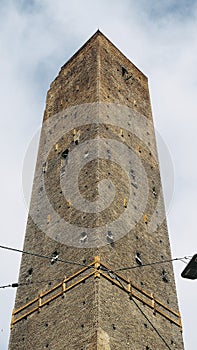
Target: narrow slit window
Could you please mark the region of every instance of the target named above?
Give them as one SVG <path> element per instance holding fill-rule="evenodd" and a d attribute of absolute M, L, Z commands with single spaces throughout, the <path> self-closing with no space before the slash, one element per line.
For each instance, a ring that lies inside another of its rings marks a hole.
<path fill-rule="evenodd" d="M 69 149 L 68 148 L 66 149 L 62 152 L 62 156 L 65 160 L 67 158 L 69 153 Z"/>

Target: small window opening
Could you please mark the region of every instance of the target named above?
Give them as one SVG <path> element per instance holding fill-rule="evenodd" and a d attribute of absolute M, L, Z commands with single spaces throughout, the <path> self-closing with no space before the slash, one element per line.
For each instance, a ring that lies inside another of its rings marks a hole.
<path fill-rule="evenodd" d="M 69 153 L 69 149 L 65 149 L 62 153 L 62 156 L 65 160 L 67 158 Z"/>
<path fill-rule="evenodd" d="M 28 274 L 31 275 L 32 275 L 33 272 L 33 268 L 32 267 L 28 270 Z"/>
<path fill-rule="evenodd" d="M 56 251 L 54 251 L 52 255 L 51 261 L 51 265 L 52 265 L 56 262 L 57 262 L 59 255 L 60 254 Z"/>
<path fill-rule="evenodd" d="M 163 268 L 162 273 L 162 280 L 166 283 L 168 283 L 168 280 L 167 273 Z"/>
<path fill-rule="evenodd" d="M 116 328 L 115 324 L 112 324 L 113 331 L 114 330 L 116 330 Z"/>
<path fill-rule="evenodd" d="M 136 261 L 138 265 L 142 265 L 142 263 L 141 254 L 138 252 L 137 251 L 135 258 Z"/>
<path fill-rule="evenodd" d="M 152 192 L 155 198 L 157 197 L 157 194 L 155 186 L 152 188 Z"/>
<path fill-rule="evenodd" d="M 85 232 L 81 232 L 80 242 L 83 243 L 85 243 L 87 240 L 87 233 Z"/>
<path fill-rule="evenodd" d="M 126 68 L 122 66 L 121 69 L 122 67 L 122 75 L 123 77 L 128 74 L 128 72 Z"/>
<path fill-rule="evenodd" d="M 47 171 L 48 166 L 48 162 L 44 162 L 42 168 L 43 173 L 46 173 Z"/>
<path fill-rule="evenodd" d="M 107 234 L 106 239 L 107 237 L 107 241 L 111 244 L 114 243 L 114 239 L 113 235 L 111 231 L 108 231 Z"/>

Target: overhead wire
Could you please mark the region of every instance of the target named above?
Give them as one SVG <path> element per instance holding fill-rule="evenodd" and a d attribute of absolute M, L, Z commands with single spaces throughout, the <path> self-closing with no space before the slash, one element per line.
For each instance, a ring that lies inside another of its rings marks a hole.
<path fill-rule="evenodd" d="M 0 248 L 8 250 L 25 254 L 41 258 L 45 258 L 46 259 L 51 260 L 55 257 L 51 256 L 48 256 L 37 253 L 35 253 L 18 249 L 10 247 L 0 245 Z M 64 263 L 76 265 L 86 267 L 88 266 L 85 264 L 74 261 L 61 259 L 59 257 L 55 259 L 57 260 L 56 261 L 62 262 Z"/>
<path fill-rule="evenodd" d="M 148 317 L 143 311 L 137 303 L 132 297 L 131 299 L 134 303 L 145 318 L 153 328 L 158 335 L 164 343 L 169 350 L 171 350 L 170 346 L 169 346 L 164 338 L 153 324 Z M 111 278 L 113 278 L 118 281 L 123 290 L 127 292 L 129 294 L 130 294 L 127 289 L 126 290 L 120 279 L 116 274 L 114 270 L 113 272 L 111 271 L 107 271 Z"/>
<path fill-rule="evenodd" d="M 130 270 L 143 267 L 146 267 L 159 264 L 168 263 L 175 261 L 181 261 L 185 263 L 183 260 L 183 259 L 187 259 L 186 260 L 191 258 L 191 256 L 184 256 L 186 257 L 178 258 L 174 258 L 166 260 L 162 260 L 150 263 L 143 264 L 139 265 L 130 266 L 128 267 L 124 267 L 113 270 L 114 272 Z"/>
<path fill-rule="evenodd" d="M 167 260 L 162 260 L 150 263 L 119 268 L 113 270 L 105 267 L 105 268 L 101 266 L 101 268 L 105 270 L 108 274 L 112 274 L 113 278 L 118 278 L 118 276 L 116 276 L 116 272 L 123 271 L 131 270 L 133 269 L 151 266 L 159 264 L 168 263 L 175 261 L 180 261 L 184 263 L 186 263 L 183 259 L 187 260 L 191 258 L 193 256 L 185 256 L 185 257 L 169 259 Z M 0 245 L 0 248 L 3 249 L 33 256 L 50 260 L 51 261 L 54 257 L 52 256 L 44 255 L 37 253 L 32 252 L 6 246 Z M 11 288 L 9 287 L 15 288 L 19 286 L 23 286 L 31 284 L 47 283 L 51 282 L 52 280 L 47 280 L 49 281 L 31 281 L 19 283 L 12 283 L 4 286 L 0 286 L 1 289 L 6 288 Z M 75 261 L 62 259 L 58 257 L 55 261 L 56 262 L 60 261 L 59 262 L 85 267 L 91 268 L 95 268 L 94 265 L 90 266 L 84 263 L 80 263 Z M 60 281 L 60 279 L 55 279 L 57 280 L 53 280 L 54 281 Z"/>
<path fill-rule="evenodd" d="M 143 311 L 134 299 L 132 298 L 133 303 L 134 303 L 145 318 L 153 328 L 157 334 L 161 339 L 166 346 L 169 350 L 172 350 L 168 344 L 165 339 L 160 333 L 150 320 L 148 317 Z"/>

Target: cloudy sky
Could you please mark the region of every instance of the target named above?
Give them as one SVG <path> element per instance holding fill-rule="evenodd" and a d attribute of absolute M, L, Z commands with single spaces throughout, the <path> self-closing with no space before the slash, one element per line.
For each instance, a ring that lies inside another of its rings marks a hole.
<path fill-rule="evenodd" d="M 170 153 L 174 170 L 174 191 L 171 203 L 167 203 L 168 223 L 173 257 L 191 256 L 196 252 L 197 164 L 196 160 L 197 140 L 197 115 L 196 111 L 197 89 L 197 1 L 177 0 L 120 0 L 71 0 L 0 0 L 0 52 L 1 62 L 0 69 L 1 123 L 0 136 L 1 170 L 0 174 L 1 198 L 0 204 L 1 216 L 0 245 L 22 248 L 27 216 L 27 205 L 24 199 L 24 187 L 22 183 L 23 163 L 27 148 L 34 134 L 39 130 L 42 120 L 46 94 L 50 83 L 56 76 L 60 68 L 77 49 L 99 28 L 119 49 L 149 77 L 150 90 L 155 126 L 168 148 Z M 196 324 L 197 305 L 196 301 L 197 289 L 197 282 L 181 279 L 180 274 L 185 266 L 181 261 L 174 263 L 178 295 L 184 330 L 183 334 L 186 350 L 196 350 L 197 337 Z M 0 350 L 7 350 L 9 326 L 16 291 L 10 288 L 0 289 Z M 20 259 L 20 254 L 0 249 L 0 286 L 17 281 Z M 162 177 L 166 198 L 172 197 L 167 183 L 172 179 L 166 170 L 165 156 L 160 146 L 159 152 L 162 169 Z M 28 168 L 33 172 L 35 156 L 33 157 Z M 29 183 L 31 183 L 31 178 L 28 174 Z"/>

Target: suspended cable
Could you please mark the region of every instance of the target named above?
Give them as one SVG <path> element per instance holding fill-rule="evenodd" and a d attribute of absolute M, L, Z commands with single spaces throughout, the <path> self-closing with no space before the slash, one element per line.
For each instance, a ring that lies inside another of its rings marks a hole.
<path fill-rule="evenodd" d="M 183 259 L 190 259 L 191 257 L 192 256 L 185 257 L 187 256 L 180 258 L 176 258 L 165 260 L 158 261 L 150 263 L 138 265 L 131 266 L 129 267 L 125 267 L 119 268 L 114 270 L 114 272 L 129 270 L 150 266 L 159 264 L 168 263 L 175 261 L 179 261 L 179 260 L 183 262 L 184 262 Z"/>
<path fill-rule="evenodd" d="M 47 256 L 36 253 L 31 252 L 18 249 L 10 247 L 0 245 L 0 248 L 12 251 L 21 253 L 26 254 L 37 257 L 42 258 L 43 258 L 47 259 L 51 261 L 53 259 L 54 259 L 54 256 Z M 73 261 L 61 259 L 59 257 L 55 259 L 57 261 L 65 263 L 70 264 L 86 267 L 89 267 L 85 264 L 84 264 Z"/>
<path fill-rule="evenodd" d="M 169 350 L 171 350 L 170 346 L 168 345 L 166 341 L 156 328 L 153 324 L 149 319 L 147 316 L 136 302 L 132 297 L 132 300 L 142 314 L 149 323 L 153 328 L 158 335 Z"/>

